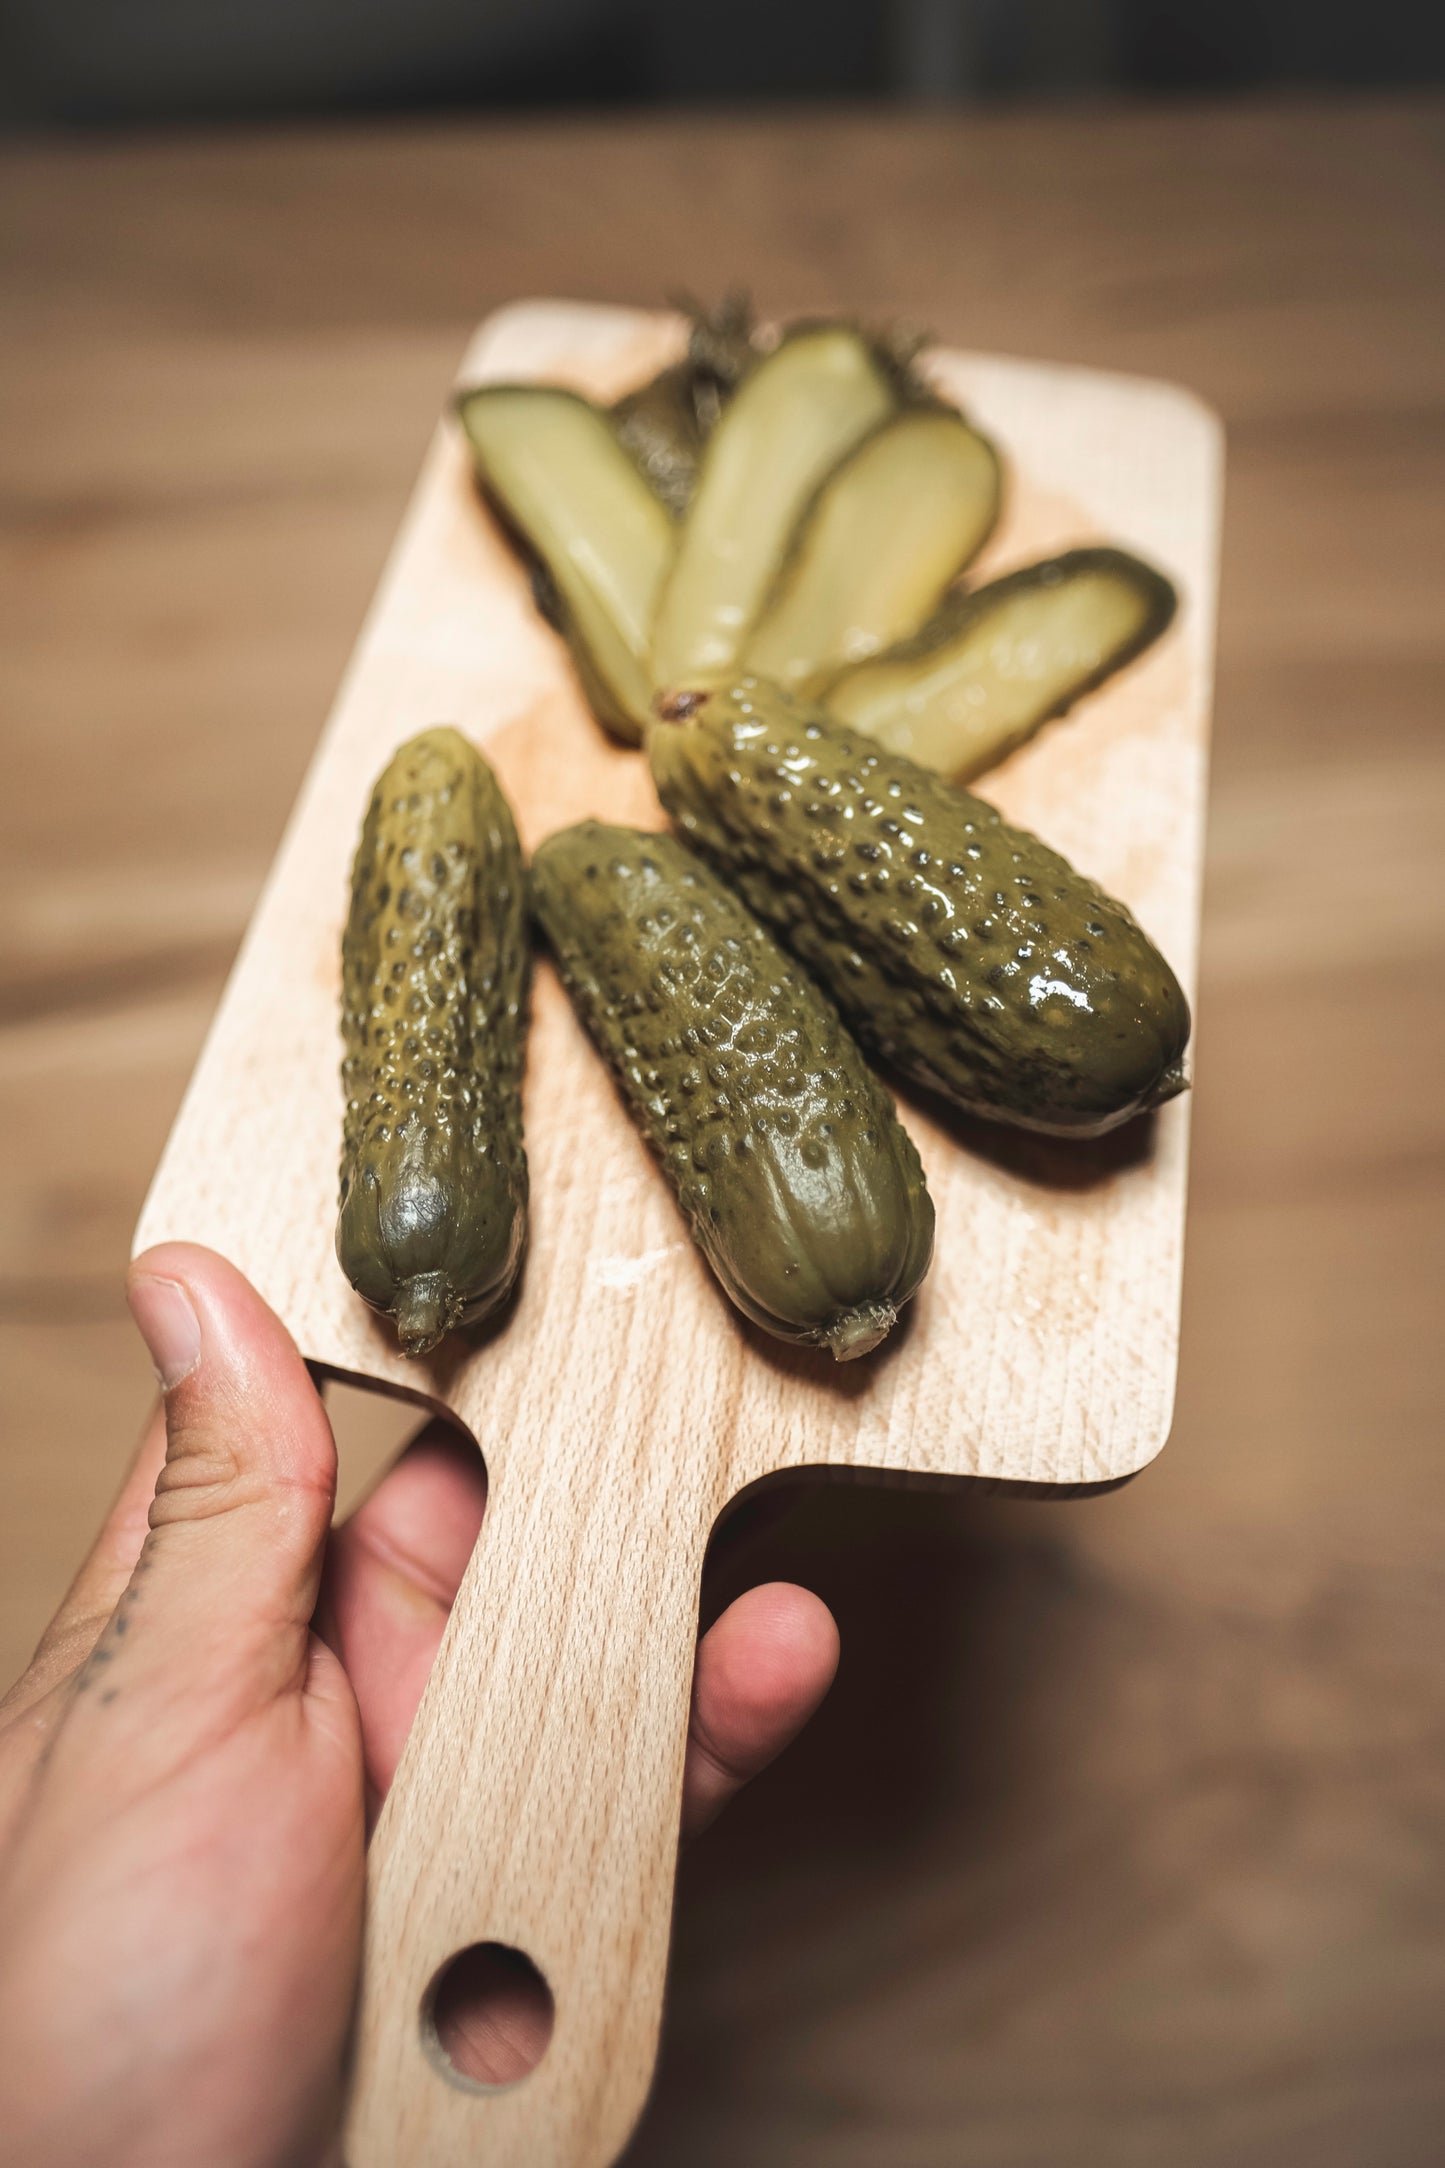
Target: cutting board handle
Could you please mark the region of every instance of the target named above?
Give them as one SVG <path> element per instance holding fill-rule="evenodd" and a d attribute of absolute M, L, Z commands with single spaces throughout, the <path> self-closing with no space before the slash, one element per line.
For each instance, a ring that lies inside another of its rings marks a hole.
<path fill-rule="evenodd" d="M 349 2168 L 607 2168 L 622 2150 L 645 2100 L 656 2053 L 669 1937 L 704 1527 L 680 1541 L 676 1507 L 630 1453 L 619 1459 L 579 1439 L 576 1452 L 552 1450 L 548 1482 L 511 1485 L 495 1468 L 485 1525 L 372 1844 L 363 1978 L 345 2148 Z M 547 2051 L 530 2075 L 502 2088 L 459 2080 L 443 2052 L 429 2011 L 437 1979 L 456 1953 L 482 1942 L 524 1952 L 553 1994 L 556 2024 Z"/>

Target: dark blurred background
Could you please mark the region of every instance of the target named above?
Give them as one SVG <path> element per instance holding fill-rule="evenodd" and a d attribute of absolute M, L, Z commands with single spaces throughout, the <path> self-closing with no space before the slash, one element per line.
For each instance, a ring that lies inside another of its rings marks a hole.
<path fill-rule="evenodd" d="M 12 130 L 358 112 L 822 98 L 987 100 L 1109 93 L 1215 92 L 1273 86 L 1421 84 L 1445 79 L 1445 10 L 1413 0 L 978 0 L 731 0 L 719 7 L 650 0 L 125 0 L 0 0 L 0 125 Z"/>

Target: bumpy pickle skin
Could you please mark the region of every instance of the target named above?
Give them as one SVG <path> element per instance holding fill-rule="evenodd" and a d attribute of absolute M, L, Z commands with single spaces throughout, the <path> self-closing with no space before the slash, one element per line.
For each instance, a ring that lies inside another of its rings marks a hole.
<path fill-rule="evenodd" d="M 830 324 L 797 328 L 745 375 L 707 444 L 672 565 L 662 586 L 653 634 L 653 683 L 665 689 L 724 682 L 734 669 L 786 556 L 799 519 L 828 472 L 897 407 L 899 390 L 876 346 L 852 325 Z"/>
<path fill-rule="evenodd" d="M 506 1299 L 520 1266 L 527 1223 L 528 1175 L 522 1138 L 521 1093 L 527 960 L 524 870 L 513 818 L 490 767 L 456 730 L 437 727 L 401 746 L 375 786 L 357 852 L 343 950 L 344 1127 L 336 1253 L 350 1283 L 368 1304 L 394 1320 L 404 1354 L 425 1356 L 454 1328 L 477 1325 Z"/>
<path fill-rule="evenodd" d="M 1190 1010 L 1175 976 L 1128 911 L 1031 834 L 1008 825 L 983 801 L 842 727 L 762 680 L 748 678 L 727 692 L 673 697 L 648 736 L 652 771 L 660 796 L 686 839 L 707 856 L 833 997 L 855 1032 L 897 1070 L 971 1113 L 1018 1127 L 1079 1138 L 1101 1134 L 1184 1090 Z"/>
<path fill-rule="evenodd" d="M 586 821 L 547 840 L 533 857 L 531 899 L 579 1016 L 608 1064 L 630 1113 L 664 1169 L 695 1240 L 733 1302 L 754 1322 L 780 1339 L 825 1347 L 843 1361 L 877 1347 L 929 1268 L 934 1218 L 917 1152 L 833 1007 L 712 872 L 674 837 Z"/>
<path fill-rule="evenodd" d="M 540 569 L 547 614 L 568 643 L 590 707 L 606 728 L 625 743 L 640 744 L 651 702 L 650 637 L 657 600 L 677 542 L 672 518 L 618 438 L 611 418 L 582 398 L 556 387 L 495 385 L 462 394 L 456 408 L 474 453 L 480 485 L 505 525 Z"/>
<path fill-rule="evenodd" d="M 841 722 L 957 782 L 968 782 L 1003 760 L 1042 727 L 1146 650 L 1171 623 L 1178 602 L 1171 582 L 1143 561 L 1119 549 L 1096 547 L 1078 549 L 1021 569 L 970 593 L 949 595 L 923 629 L 878 656 L 838 675 L 821 691 L 824 704 Z"/>
<path fill-rule="evenodd" d="M 752 313 L 746 294 L 730 294 L 712 311 L 692 302 L 684 304 L 690 323 L 687 355 L 614 403 L 609 412 L 619 438 L 656 494 L 675 516 L 683 515 L 691 498 L 703 449 L 737 383 L 758 355 L 752 341 Z"/>
<path fill-rule="evenodd" d="M 1002 490 L 997 451 L 957 411 L 940 405 L 916 405 L 892 416 L 873 432 L 824 480 L 807 510 L 745 656 L 747 673 L 772 678 L 794 692 L 809 695 L 850 667 L 915 634 L 934 613 L 949 586 L 972 560 L 996 522 Z"/>
<path fill-rule="evenodd" d="M 654 493 L 675 518 L 683 515 L 690 499 L 708 427 L 699 409 L 698 384 L 688 362 L 681 361 L 660 372 L 644 386 L 615 403 L 609 411 L 619 440 Z"/>

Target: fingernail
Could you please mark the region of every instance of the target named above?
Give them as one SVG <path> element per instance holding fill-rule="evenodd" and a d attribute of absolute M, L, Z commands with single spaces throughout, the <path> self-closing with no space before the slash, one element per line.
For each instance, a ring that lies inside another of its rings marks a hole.
<path fill-rule="evenodd" d="M 132 1279 L 127 1292 L 132 1315 L 149 1351 L 162 1392 L 169 1392 L 193 1371 L 201 1357 L 201 1330 L 197 1315 L 186 1291 L 178 1282 L 144 1275 Z"/>

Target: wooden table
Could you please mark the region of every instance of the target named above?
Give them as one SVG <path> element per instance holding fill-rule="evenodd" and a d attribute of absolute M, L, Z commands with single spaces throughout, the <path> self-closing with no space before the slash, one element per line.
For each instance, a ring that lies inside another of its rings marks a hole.
<path fill-rule="evenodd" d="M 847 1650 L 839 1689 L 809 1738 L 685 1863 L 670 2028 L 656 2100 L 630 2158 L 649 2168 L 1434 2168 L 1445 2123 L 1445 1975 L 1440 1293 L 1445 1227 L 1442 500 L 1445 496 L 1444 105 L 1423 103 L 984 118 L 826 116 L 412 127 L 14 149 L 0 157 L 4 791 L 0 801 L 0 1370 L 0 1656 L 16 1668 L 102 1505 L 145 1402 L 148 1371 L 120 1304 L 120 1267 L 146 1182 L 470 324 L 523 292 L 639 301 L 743 279 L 766 310 L 907 314 L 957 344 L 1161 374 L 1194 384 L 1227 418 L 1231 461 L 1184 1358 L 1175 1439 L 1159 1464 L 1123 1493 L 1068 1507 L 837 1489 L 742 1515 L 719 1542 L 710 1605 L 747 1575 L 797 1573 L 836 1605 Z M 347 1418 L 351 1487 L 391 1440 Z"/>

